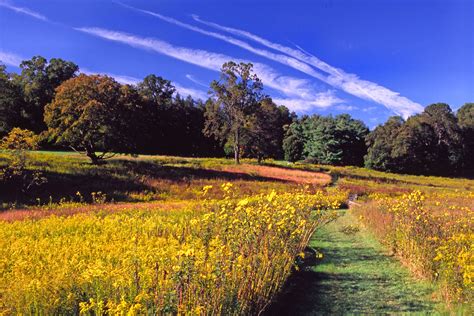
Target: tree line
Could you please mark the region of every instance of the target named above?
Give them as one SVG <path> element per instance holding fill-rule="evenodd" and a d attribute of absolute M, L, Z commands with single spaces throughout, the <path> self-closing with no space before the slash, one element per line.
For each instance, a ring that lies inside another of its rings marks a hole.
<path fill-rule="evenodd" d="M 113 78 L 102 75 L 87 75 L 79 72 L 79 67 L 72 62 L 56 58 L 47 60 L 39 55 L 20 63 L 20 73 L 8 73 L 5 66 L 0 65 L 0 137 L 21 129 L 32 131 L 38 135 L 40 147 L 44 149 L 60 149 L 69 148 L 86 154 L 95 164 L 117 153 L 223 157 L 232 155 L 238 164 L 241 157 L 257 158 L 259 162 L 267 158 L 284 159 L 294 162 L 302 160 L 322 164 L 363 166 L 378 170 L 404 173 L 450 175 L 472 174 L 474 167 L 474 103 L 467 103 L 454 113 L 446 103 L 430 104 L 424 111 L 405 120 L 400 117 L 391 117 L 372 131 L 362 122 L 346 114 L 334 116 L 315 115 L 298 117 L 284 106 L 275 104 L 271 98 L 263 93 L 263 84 L 253 71 L 251 64 L 229 62 L 223 65 L 219 79 L 211 82 L 208 100 L 195 100 L 190 96 L 182 97 L 170 81 L 154 74 L 149 75 L 136 85 L 120 84 Z"/>
<path fill-rule="evenodd" d="M 378 126 L 371 132 L 362 121 L 353 119 L 349 115 L 344 114 L 333 117 L 316 115 L 310 117 L 306 116 L 296 120 L 287 128 L 283 146 L 286 160 L 290 161 L 307 160 L 323 164 L 364 166 L 371 169 L 399 173 L 434 175 L 474 175 L 474 103 L 466 103 L 455 114 L 447 103 L 436 103 L 426 107 L 423 112 L 410 117 L 406 120 L 398 116 L 392 116 L 385 123 Z"/>

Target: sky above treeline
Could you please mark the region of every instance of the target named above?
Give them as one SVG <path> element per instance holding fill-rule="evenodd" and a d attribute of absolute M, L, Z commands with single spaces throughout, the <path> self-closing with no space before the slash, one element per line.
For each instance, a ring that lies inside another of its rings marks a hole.
<path fill-rule="evenodd" d="M 315 0 L 311 1 L 183 1 L 176 0 L 157 1 L 79 1 L 71 0 L 39 1 L 0 0 L 0 60 L 7 65 L 9 71 L 19 71 L 18 64 L 24 59 L 39 55 L 49 58 L 57 57 L 76 62 L 83 73 L 100 73 L 115 77 L 119 82 L 133 84 L 152 73 L 171 80 L 181 94 L 206 99 L 210 81 L 218 79 L 220 66 L 228 60 L 252 62 L 256 73 L 262 80 L 267 94 L 278 104 L 284 105 L 299 114 L 334 114 L 347 113 L 362 120 L 372 128 L 393 115 L 409 116 L 419 112 L 427 105 L 437 102 L 446 102 L 455 110 L 467 102 L 474 102 L 474 0 L 423 1 L 419 0 L 382 1 L 378 0 L 352 1 Z"/>

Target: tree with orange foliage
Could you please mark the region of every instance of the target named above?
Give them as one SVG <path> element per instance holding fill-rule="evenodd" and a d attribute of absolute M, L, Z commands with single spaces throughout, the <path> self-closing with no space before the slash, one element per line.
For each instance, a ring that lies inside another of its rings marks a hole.
<path fill-rule="evenodd" d="M 55 97 L 51 103 L 45 107 L 45 121 L 48 127 L 48 134 L 51 140 L 55 140 L 57 144 L 66 145 L 79 152 L 84 152 L 91 160 L 93 164 L 97 164 L 108 158 L 113 157 L 117 152 L 124 153 L 135 153 L 135 141 L 139 134 L 135 124 L 141 120 L 137 116 L 144 114 L 141 110 L 142 104 L 140 97 L 135 88 L 129 85 L 121 85 L 112 78 L 107 76 L 82 74 L 77 77 L 67 80 L 57 88 Z"/>

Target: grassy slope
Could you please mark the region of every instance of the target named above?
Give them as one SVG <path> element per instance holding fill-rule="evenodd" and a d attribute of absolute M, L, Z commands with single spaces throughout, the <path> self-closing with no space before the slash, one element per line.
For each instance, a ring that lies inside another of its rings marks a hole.
<path fill-rule="evenodd" d="M 359 225 L 357 218 L 348 211 L 343 211 L 340 218 L 317 231 L 310 241 L 310 246 L 324 253 L 323 259 L 310 265 L 295 274 L 288 280 L 286 288 L 275 304 L 269 307 L 267 314 L 292 315 L 367 313 L 390 313 L 407 312 L 432 313 L 443 307 L 430 299 L 434 289 L 426 282 L 414 280 L 403 266 L 396 259 L 386 255 L 382 246 L 364 229 L 352 234 L 343 233 L 341 229 L 348 225 Z"/>

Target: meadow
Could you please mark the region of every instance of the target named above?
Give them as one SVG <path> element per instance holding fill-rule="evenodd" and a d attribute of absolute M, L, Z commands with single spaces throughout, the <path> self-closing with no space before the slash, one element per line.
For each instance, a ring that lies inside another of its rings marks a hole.
<path fill-rule="evenodd" d="M 387 256 L 395 257 L 410 271 L 412 279 L 429 281 L 436 286 L 434 297 L 449 306 L 460 304 L 470 307 L 474 290 L 474 181 L 466 179 L 397 175 L 359 168 L 267 161 L 263 166 L 250 159 L 237 166 L 225 159 L 165 157 L 161 156 L 119 156 L 102 165 L 93 165 L 77 154 L 65 153 L 33 152 L 30 156 L 28 168 L 42 172 L 49 181 L 25 194 L 4 187 L 0 194 L 3 209 L 0 214 L 0 312 L 4 314 L 156 314 L 258 314 L 277 298 L 289 277 L 299 273 L 310 256 L 318 262 L 324 255 L 307 249 L 311 236 L 322 237 L 325 225 L 342 215 L 335 210 L 349 207 L 350 223 L 343 228 L 357 235 L 358 225 L 362 225 L 383 244 Z M 8 163 L 8 153 L 0 155 L 0 165 Z"/>

